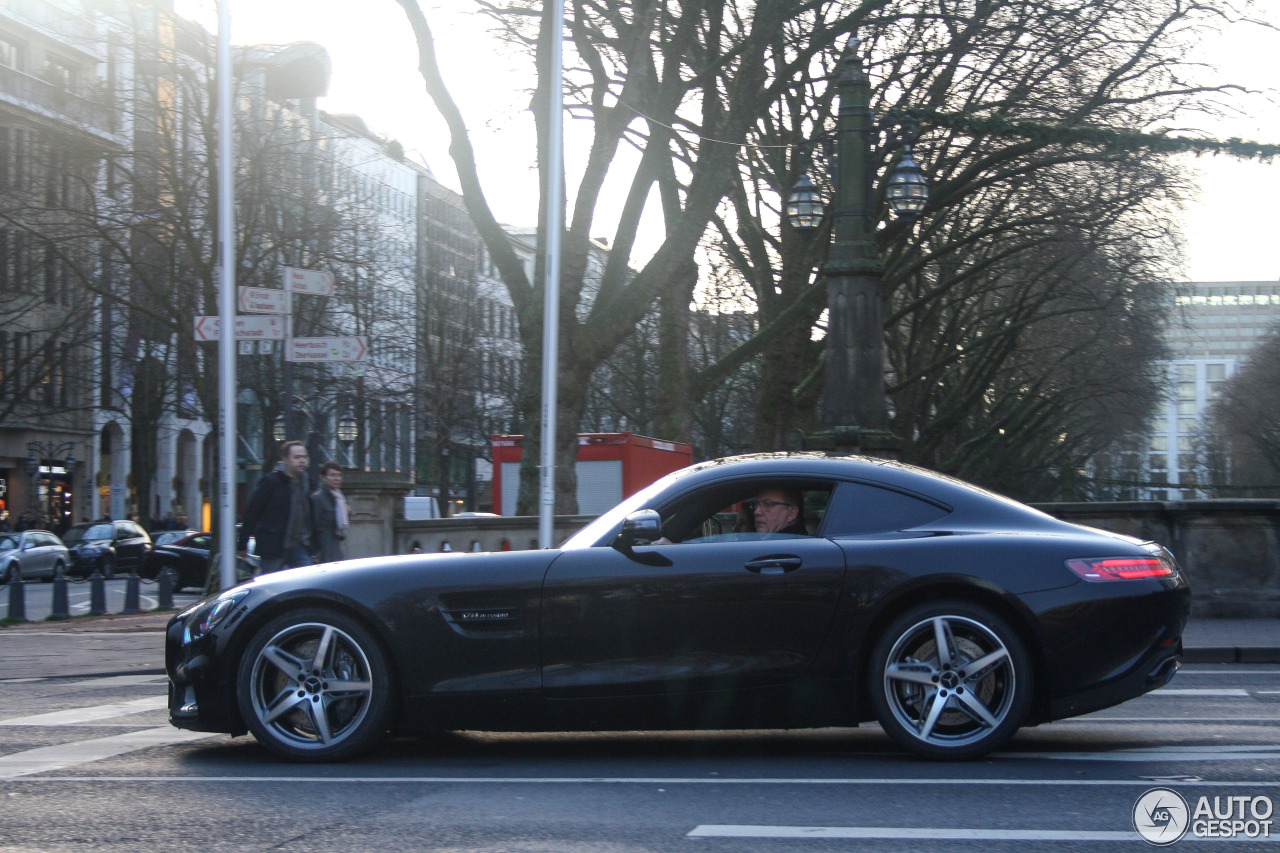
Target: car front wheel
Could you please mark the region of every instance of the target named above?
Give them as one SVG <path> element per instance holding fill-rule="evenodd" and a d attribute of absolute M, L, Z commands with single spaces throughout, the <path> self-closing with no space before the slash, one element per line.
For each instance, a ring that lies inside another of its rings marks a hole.
<path fill-rule="evenodd" d="M 4 583 L 11 583 L 20 578 L 21 573 L 18 564 L 15 562 L 9 564 L 4 576 Z"/>
<path fill-rule="evenodd" d="M 1033 686 L 1032 666 L 1022 640 L 1006 621 L 985 608 L 967 602 L 951 601 L 919 606 L 901 615 L 890 624 L 876 644 L 868 683 L 878 719 L 884 729 L 905 749 L 930 758 L 957 760 L 977 758 L 1001 746 L 1019 729 L 1030 708 Z"/>
<path fill-rule="evenodd" d="M 385 730 L 392 686 L 384 654 L 371 633 L 356 621 L 340 613 L 321 609 L 309 609 L 281 616 L 258 630 L 241 660 L 237 682 L 238 703 L 243 718 L 256 739 L 274 754 L 295 761 L 331 761 L 346 758 L 376 741 Z"/>

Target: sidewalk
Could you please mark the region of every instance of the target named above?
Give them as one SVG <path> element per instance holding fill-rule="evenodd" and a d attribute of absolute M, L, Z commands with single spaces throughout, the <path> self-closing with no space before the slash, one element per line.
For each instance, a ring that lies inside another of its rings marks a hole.
<path fill-rule="evenodd" d="M 163 674 L 163 630 L 174 611 L 160 612 L 151 611 L 132 616 L 114 615 L 82 617 L 56 622 L 31 622 L 0 628 L 0 679 L 103 676 L 126 674 Z M 1184 663 L 1280 663 L 1280 619 L 1191 619 L 1184 635 Z"/>

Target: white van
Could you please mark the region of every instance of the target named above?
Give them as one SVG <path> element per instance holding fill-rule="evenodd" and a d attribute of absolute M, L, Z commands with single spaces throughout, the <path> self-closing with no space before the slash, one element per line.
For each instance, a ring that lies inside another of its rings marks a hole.
<path fill-rule="evenodd" d="M 404 500 L 404 519 L 409 520 L 433 519 L 441 517 L 437 501 L 434 497 L 426 496 L 406 496 Z"/>

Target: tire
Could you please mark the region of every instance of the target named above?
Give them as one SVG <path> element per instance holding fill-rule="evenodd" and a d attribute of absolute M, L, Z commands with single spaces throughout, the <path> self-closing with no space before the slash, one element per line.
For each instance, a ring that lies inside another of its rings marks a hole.
<path fill-rule="evenodd" d="M 240 661 L 237 679 L 237 699 L 241 715 L 256 739 L 272 753 L 292 761 L 318 762 L 343 760 L 373 744 L 385 732 L 392 686 L 384 654 L 374 636 L 356 620 L 328 609 L 305 609 L 279 617 L 257 630 Z"/>
<path fill-rule="evenodd" d="M 1005 620 L 981 606 L 961 601 L 943 601 L 915 607 L 894 620 L 875 643 L 868 685 L 877 717 L 884 730 L 903 748 L 928 758 L 965 761 L 985 755 L 1008 741 L 1025 720 L 1031 704 L 1034 677 L 1030 658 L 1020 637 Z M 969 665 L 978 662 L 981 669 L 975 672 Z"/>
<path fill-rule="evenodd" d="M 113 560 L 108 555 L 102 559 L 100 571 L 105 580 L 113 579 L 114 575 L 114 571 Z"/>
<path fill-rule="evenodd" d="M 66 571 L 65 563 L 60 560 L 55 563 L 53 572 L 46 580 L 51 582 L 56 580 L 60 573 L 65 577 Z"/>
<path fill-rule="evenodd" d="M 4 583 L 7 584 L 11 583 L 20 578 L 21 574 L 20 568 L 16 562 L 12 562 L 7 566 L 4 578 Z"/>

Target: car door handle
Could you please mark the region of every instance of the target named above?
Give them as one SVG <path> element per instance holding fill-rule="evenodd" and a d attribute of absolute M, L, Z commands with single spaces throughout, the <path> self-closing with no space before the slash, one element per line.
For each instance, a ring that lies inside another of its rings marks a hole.
<path fill-rule="evenodd" d="M 768 574 L 772 575 L 781 574 L 797 569 L 803 564 L 800 557 L 787 555 L 778 555 L 759 558 L 748 562 L 744 565 L 748 570 L 762 574 Z"/>

